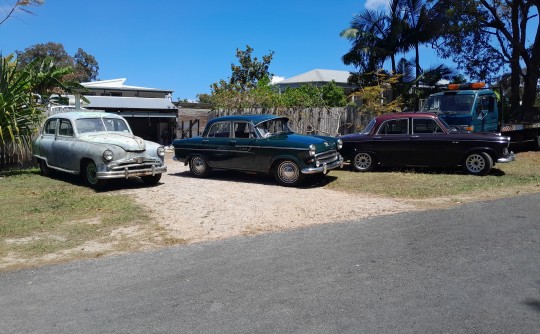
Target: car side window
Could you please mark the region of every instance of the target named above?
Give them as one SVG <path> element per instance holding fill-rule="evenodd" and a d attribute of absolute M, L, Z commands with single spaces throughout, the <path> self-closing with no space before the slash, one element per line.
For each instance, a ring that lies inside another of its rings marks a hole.
<path fill-rule="evenodd" d="M 424 133 L 425 134 L 444 133 L 444 132 L 441 128 L 436 122 L 435 120 L 431 119 L 413 119 L 413 133 L 416 134 L 420 134 Z"/>
<path fill-rule="evenodd" d="M 207 134 L 207 137 L 229 137 L 230 135 L 230 122 L 218 122 L 214 124 L 213 124 L 209 130 Z"/>
<path fill-rule="evenodd" d="M 246 122 L 234 122 L 233 125 L 234 133 L 234 137 L 237 138 L 254 138 L 255 134 L 253 128 L 252 128 L 250 123 Z"/>
<path fill-rule="evenodd" d="M 43 130 L 43 134 L 54 135 L 56 131 L 56 129 L 57 119 L 49 119 L 44 126 Z"/>
<path fill-rule="evenodd" d="M 402 118 L 404 119 L 394 119 L 386 121 L 381 125 L 379 129 L 377 134 L 384 135 L 409 134 L 408 133 L 408 119 Z"/>
<path fill-rule="evenodd" d="M 61 119 L 60 121 L 58 133 L 59 136 L 73 136 L 73 128 L 70 121 L 66 119 Z"/>

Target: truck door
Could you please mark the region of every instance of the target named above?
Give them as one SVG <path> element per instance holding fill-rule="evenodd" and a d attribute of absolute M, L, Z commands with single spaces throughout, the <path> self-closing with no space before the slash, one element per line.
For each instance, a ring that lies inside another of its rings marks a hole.
<path fill-rule="evenodd" d="M 486 131 L 492 132 L 497 131 L 498 116 L 495 96 L 493 94 L 489 95 L 479 95 L 477 99 L 476 110 L 475 114 L 473 114 L 473 120 L 475 132 L 479 132 Z"/>

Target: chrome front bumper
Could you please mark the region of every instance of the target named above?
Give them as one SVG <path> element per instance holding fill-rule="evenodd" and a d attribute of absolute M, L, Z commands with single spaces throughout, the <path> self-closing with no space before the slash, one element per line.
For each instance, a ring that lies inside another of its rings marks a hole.
<path fill-rule="evenodd" d="M 335 161 L 330 163 L 325 163 L 321 166 L 317 167 L 311 167 L 302 169 L 301 172 L 304 174 L 315 174 L 320 173 L 327 174 L 329 170 L 344 166 L 343 165 L 344 159 L 340 154 L 338 160 Z"/>
<path fill-rule="evenodd" d="M 167 167 L 163 165 L 164 166 L 151 166 L 150 168 L 138 169 L 128 169 L 127 167 L 120 170 L 109 171 L 103 172 L 97 172 L 97 179 L 107 179 L 124 178 L 126 179 L 131 177 L 144 176 L 152 176 L 163 173 L 167 171 Z"/>
<path fill-rule="evenodd" d="M 505 163 L 512 162 L 516 160 L 514 152 L 510 152 L 509 155 L 498 159 L 497 162 L 498 163 Z"/>

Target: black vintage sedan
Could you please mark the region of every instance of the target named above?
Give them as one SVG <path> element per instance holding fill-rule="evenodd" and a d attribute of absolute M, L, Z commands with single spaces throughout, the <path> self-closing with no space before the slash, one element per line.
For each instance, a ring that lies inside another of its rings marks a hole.
<path fill-rule="evenodd" d="M 288 125 L 288 118 L 272 115 L 238 115 L 215 118 L 208 122 L 201 137 L 174 140 L 172 144 L 175 152 L 174 159 L 189 165 L 192 175 L 199 177 L 208 177 L 213 169 L 226 169 L 273 174 L 278 183 L 284 186 L 295 186 L 301 184 L 306 175 L 325 175 L 332 169 L 343 166 L 343 159 L 338 151 L 341 147 L 341 140 L 335 137 L 315 136 L 308 136 L 293 133 Z"/>
<path fill-rule="evenodd" d="M 363 172 L 370 171 L 379 166 L 411 166 L 444 167 L 462 166 L 467 173 L 475 175 L 487 175 L 495 163 L 504 163 L 514 161 L 516 156 L 508 150 L 509 138 L 496 133 L 468 133 L 449 126 L 434 113 L 389 113 L 374 118 L 362 132 L 339 137 L 343 140 L 343 147 L 341 153 L 346 161 L 350 161 L 355 170 Z"/>

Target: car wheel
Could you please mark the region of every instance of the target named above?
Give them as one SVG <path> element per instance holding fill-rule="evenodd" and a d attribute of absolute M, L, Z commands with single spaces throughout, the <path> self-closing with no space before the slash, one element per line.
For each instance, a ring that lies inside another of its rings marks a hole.
<path fill-rule="evenodd" d="M 371 153 L 361 152 L 354 156 L 352 163 L 355 170 L 361 172 L 366 172 L 371 171 L 375 168 L 376 164 L 376 160 Z"/>
<path fill-rule="evenodd" d="M 493 166 L 493 161 L 491 157 L 487 153 L 483 152 L 476 152 L 468 155 L 465 159 L 464 164 L 464 168 L 467 173 L 473 175 L 487 175 Z"/>
<path fill-rule="evenodd" d="M 83 177 L 87 185 L 96 190 L 102 189 L 107 183 L 107 180 L 99 179 L 97 177 L 97 168 L 96 164 L 92 161 L 85 163 L 83 170 Z"/>
<path fill-rule="evenodd" d="M 283 186 L 296 186 L 300 184 L 303 180 L 304 176 L 301 172 L 299 167 L 294 161 L 288 160 L 280 161 L 274 172 L 274 176 L 278 183 Z"/>
<path fill-rule="evenodd" d="M 47 166 L 47 162 L 43 159 L 40 159 L 39 162 L 39 166 L 41 175 L 46 176 L 51 176 L 52 174 L 52 170 Z"/>
<path fill-rule="evenodd" d="M 193 175 L 197 177 L 206 177 L 210 175 L 211 173 L 211 169 L 208 165 L 204 158 L 201 156 L 196 156 L 192 158 L 191 159 L 189 165 L 190 166 L 190 170 Z"/>
<path fill-rule="evenodd" d="M 145 184 L 150 186 L 155 185 L 160 181 L 162 174 L 156 174 L 152 176 L 142 176 L 141 178 L 142 180 Z"/>

